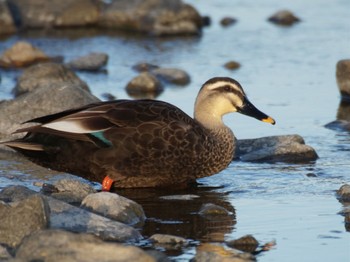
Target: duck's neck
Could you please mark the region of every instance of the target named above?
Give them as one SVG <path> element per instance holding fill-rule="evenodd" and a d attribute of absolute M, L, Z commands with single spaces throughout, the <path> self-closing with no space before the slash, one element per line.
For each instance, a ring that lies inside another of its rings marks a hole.
<path fill-rule="evenodd" d="M 213 131 L 227 128 L 225 124 L 223 122 L 222 117 L 213 106 L 205 104 L 200 104 L 196 103 L 194 113 L 194 119 L 199 122 L 202 126 L 211 131 Z"/>

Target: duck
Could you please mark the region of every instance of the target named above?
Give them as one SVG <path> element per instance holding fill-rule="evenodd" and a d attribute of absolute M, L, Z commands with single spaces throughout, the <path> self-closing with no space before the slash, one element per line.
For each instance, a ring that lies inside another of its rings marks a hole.
<path fill-rule="evenodd" d="M 227 114 L 237 112 L 274 125 L 275 120 L 258 109 L 249 101 L 242 87 L 237 80 L 227 77 L 214 77 L 205 82 L 199 90 L 194 106 L 194 114 L 193 118 L 176 106 L 163 101 L 146 99 L 134 100 L 123 99 L 119 100 L 100 102 L 32 119 L 24 123 L 36 123 L 30 126 L 18 129 L 15 133 L 26 133 L 22 138 L 4 142 L 5 145 L 19 152 L 35 163 L 48 168 L 77 175 L 102 184 L 102 191 L 121 188 L 183 188 L 195 183 L 198 178 L 210 176 L 218 173 L 228 167 L 234 157 L 236 139 L 230 128 L 223 123 L 223 116 Z"/>

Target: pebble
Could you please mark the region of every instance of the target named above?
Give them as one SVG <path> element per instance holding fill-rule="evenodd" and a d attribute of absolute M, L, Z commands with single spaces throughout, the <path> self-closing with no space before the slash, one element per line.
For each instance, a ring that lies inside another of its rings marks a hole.
<path fill-rule="evenodd" d="M 73 70 L 90 71 L 98 71 L 102 70 L 103 67 L 107 65 L 108 59 L 108 55 L 104 53 L 89 53 L 91 54 L 74 59 L 67 63 L 66 64 L 67 67 L 73 69 Z"/>
<path fill-rule="evenodd" d="M 133 97 L 145 97 L 150 98 L 158 96 L 163 90 L 163 87 L 160 81 L 153 75 L 147 72 L 142 72 L 128 83 L 126 87 L 126 90 L 129 95 Z"/>
<path fill-rule="evenodd" d="M 220 20 L 220 23 L 223 27 L 227 27 L 232 25 L 236 23 L 237 21 L 238 20 L 232 17 L 225 17 Z"/>
<path fill-rule="evenodd" d="M 239 63 L 235 61 L 230 61 L 224 64 L 224 66 L 225 68 L 231 70 L 235 70 L 241 67 L 240 63 Z"/>
<path fill-rule="evenodd" d="M 337 195 L 337 197 L 340 201 L 345 202 L 350 202 L 350 186 L 349 184 L 345 184 L 343 185 L 338 189 L 336 193 Z"/>
<path fill-rule="evenodd" d="M 280 10 L 268 18 L 268 22 L 269 21 L 276 24 L 286 26 L 290 26 L 298 22 L 300 22 L 300 19 L 294 15 L 291 11 L 287 10 Z"/>
<path fill-rule="evenodd" d="M 19 41 L 21 42 L 16 42 L 13 46 L 8 49 L 4 51 L 0 57 L 0 67 L 10 68 L 25 67 L 36 63 L 45 61 L 49 61 L 50 59 L 44 52 L 29 43 L 24 41 Z"/>
<path fill-rule="evenodd" d="M 338 61 L 336 65 L 336 75 L 337 83 L 339 90 L 341 94 L 344 99 L 350 99 L 350 59 L 345 59 Z"/>
<path fill-rule="evenodd" d="M 130 225 L 142 224 L 145 221 L 146 217 L 142 207 L 136 202 L 121 196 L 114 193 L 104 192 L 87 195 L 82 202 L 81 207 L 93 212 L 117 221 Z"/>
<path fill-rule="evenodd" d="M 137 64 L 136 63 L 133 67 L 132 65 L 132 69 L 134 69 L 136 71 L 141 73 L 142 72 L 149 72 L 155 69 L 158 69 L 159 67 L 160 66 L 149 63 L 145 62 L 141 62 Z"/>

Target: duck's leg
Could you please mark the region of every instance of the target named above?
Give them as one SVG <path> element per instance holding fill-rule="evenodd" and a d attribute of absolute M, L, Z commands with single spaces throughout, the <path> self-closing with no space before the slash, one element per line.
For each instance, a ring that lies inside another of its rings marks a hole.
<path fill-rule="evenodd" d="M 108 176 L 105 176 L 105 177 L 102 182 L 102 191 L 108 191 L 106 192 L 110 191 L 110 190 L 113 183 L 115 181 Z"/>

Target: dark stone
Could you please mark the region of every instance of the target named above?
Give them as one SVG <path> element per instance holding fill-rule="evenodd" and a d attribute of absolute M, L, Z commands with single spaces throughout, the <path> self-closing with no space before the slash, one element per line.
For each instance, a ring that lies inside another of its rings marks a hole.
<path fill-rule="evenodd" d="M 4 35 L 16 33 L 17 29 L 16 27 L 10 11 L 9 9 L 6 1 L 0 1 L 0 35 Z"/>
<path fill-rule="evenodd" d="M 18 246 L 21 242 L 24 237 L 29 235 L 35 231 L 41 229 L 47 228 L 49 224 L 50 211 L 47 203 L 45 199 L 38 195 L 33 195 L 24 200 L 19 202 L 15 202 L 10 205 L 4 203 L 0 203 L 0 243 L 5 244 L 10 247 L 14 248 Z"/>
<path fill-rule="evenodd" d="M 345 202 L 350 202 L 350 186 L 349 184 L 345 184 L 343 185 L 338 189 L 336 193 L 337 195 L 337 197 L 340 201 Z"/>
<path fill-rule="evenodd" d="M 333 130 L 346 131 L 350 131 L 350 121 L 342 120 L 335 120 L 325 125 L 325 127 Z"/>
<path fill-rule="evenodd" d="M 101 14 L 99 24 L 103 27 L 112 28 L 129 31 L 136 31 L 146 33 L 157 36 L 166 35 L 178 35 L 199 34 L 202 26 L 202 20 L 200 15 L 192 6 L 185 4 L 180 0 L 114 0 L 110 3 L 106 4 Z"/>
<path fill-rule="evenodd" d="M 300 21 L 300 19 L 294 15 L 291 11 L 286 10 L 282 10 L 277 12 L 267 19 L 269 21 L 276 24 L 286 26 L 290 26 Z"/>
<path fill-rule="evenodd" d="M 231 17 L 225 17 L 221 19 L 220 24 L 225 27 L 231 26 L 232 25 L 236 23 L 238 21 L 235 18 Z"/>
<path fill-rule="evenodd" d="M 82 207 L 93 212 L 109 218 L 123 223 L 131 225 L 142 224 L 146 217 L 141 205 L 131 200 L 113 193 L 105 192 L 101 192 L 99 193 L 91 194 L 85 197 L 85 198 L 82 202 L 81 207 Z"/>
<path fill-rule="evenodd" d="M 127 84 L 126 89 L 127 92 L 130 96 L 135 97 L 142 97 L 153 98 L 157 96 L 163 91 L 163 87 L 159 80 L 154 76 L 148 72 L 144 72 L 134 78 Z"/>
<path fill-rule="evenodd" d="M 136 261 L 155 262 L 154 258 L 149 255 L 144 251 L 137 247 L 131 246 L 126 246 L 121 244 L 104 242 L 92 235 L 88 234 L 77 234 L 60 230 L 41 230 L 27 237 L 23 242 L 16 253 L 16 259 L 23 259 L 23 261 L 67 261 L 90 262 L 101 261 L 99 262 L 120 261 Z"/>
<path fill-rule="evenodd" d="M 251 235 L 247 235 L 235 240 L 229 241 L 226 243 L 228 246 L 242 251 L 245 252 L 253 253 L 258 248 L 259 244 L 259 242 Z"/>
<path fill-rule="evenodd" d="M 136 71 L 141 73 L 142 72 L 148 72 L 153 70 L 159 68 L 159 66 L 145 62 L 141 62 L 137 64 L 132 67 L 132 69 L 134 69 Z"/>
<path fill-rule="evenodd" d="M 339 90 L 342 96 L 347 98 L 350 99 L 350 59 L 345 59 L 337 62 L 336 69 L 336 77 Z"/>
<path fill-rule="evenodd" d="M 318 158 L 316 151 L 310 146 L 306 145 L 303 138 L 298 135 L 284 135 L 282 136 L 275 136 L 265 137 L 254 139 L 246 139 L 237 141 L 236 153 L 236 157 L 243 161 L 262 162 L 279 162 L 300 163 L 314 161 Z"/>
<path fill-rule="evenodd" d="M 103 67 L 107 65 L 108 59 L 108 55 L 104 53 L 91 53 L 87 55 L 82 57 L 77 58 L 67 63 L 66 66 L 74 70 L 89 71 L 98 71 L 102 69 Z"/>
<path fill-rule="evenodd" d="M 151 73 L 155 75 L 158 78 L 167 82 L 178 85 L 185 85 L 189 84 L 190 80 L 190 77 L 188 73 L 183 70 L 174 68 L 158 68 L 151 71 Z"/>
<path fill-rule="evenodd" d="M 73 85 L 78 86 L 86 91 L 90 92 L 89 88 L 86 83 L 79 78 L 75 73 L 66 67 L 62 65 L 53 63 L 42 63 L 30 67 L 25 70 L 19 78 L 17 84 L 12 92 L 17 96 L 29 92 L 41 87 L 48 87 L 63 88 L 67 85 Z"/>
<path fill-rule="evenodd" d="M 154 245 L 156 247 L 161 247 L 166 249 L 167 250 L 174 250 L 179 249 L 183 247 L 188 245 L 188 241 L 185 238 L 171 235 L 165 234 L 153 234 L 149 239 Z"/>
<path fill-rule="evenodd" d="M 230 213 L 228 210 L 223 207 L 210 203 L 206 203 L 208 204 L 203 204 L 199 212 L 199 214 L 204 215 L 210 215 L 208 216 L 217 215 L 229 215 Z"/>
<path fill-rule="evenodd" d="M 224 66 L 226 69 L 233 70 L 240 68 L 241 65 L 239 65 L 241 64 L 235 61 L 230 61 L 226 63 L 225 62 Z"/>
<path fill-rule="evenodd" d="M 100 12 L 99 10 L 101 5 L 99 1 L 89 0 L 67 0 L 63 1 L 59 0 L 53 0 L 49 1 L 41 0 L 8 0 L 10 6 L 14 16 L 16 17 L 20 26 L 24 28 L 45 28 L 70 27 L 77 27 L 86 26 L 94 24 L 97 24 L 99 18 Z"/>
<path fill-rule="evenodd" d="M 27 187 L 18 185 L 19 186 L 11 186 L 3 188 L 1 192 L 0 190 L 0 201 L 9 202 L 17 202 L 26 199 L 35 194 L 37 194 L 38 193 L 28 188 Z"/>

